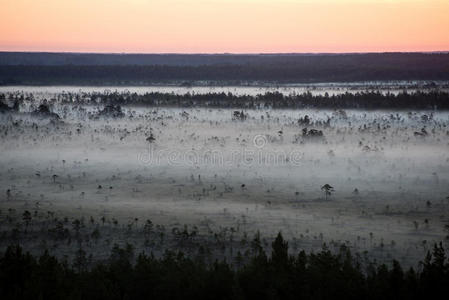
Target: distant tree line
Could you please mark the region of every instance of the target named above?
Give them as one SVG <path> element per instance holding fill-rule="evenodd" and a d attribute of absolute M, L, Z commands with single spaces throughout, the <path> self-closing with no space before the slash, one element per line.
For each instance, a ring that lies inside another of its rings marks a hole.
<path fill-rule="evenodd" d="M 297 53 L 247 54 L 123 54 L 89 53 L 62 53 L 40 52 L 0 52 L 0 65 L 41 65 L 54 66 L 59 65 L 94 66 L 120 65 L 139 66 L 165 65 L 176 66 L 228 65 L 288 65 L 305 66 L 314 65 L 318 67 L 323 64 L 333 67 L 341 65 L 365 65 L 383 67 L 395 65 L 403 68 L 414 65 L 435 67 L 438 65 L 447 64 L 449 59 L 449 53 L 354 53 L 332 54 L 321 53 L 317 54 Z"/>
<path fill-rule="evenodd" d="M 233 108 L 295 108 L 299 109 L 306 108 L 351 109 L 433 109 L 445 110 L 449 108 L 449 93 L 440 91 L 407 93 L 403 92 L 396 94 L 389 93 L 385 94 L 377 91 L 372 92 L 348 93 L 333 95 L 312 95 L 310 92 L 296 95 L 285 95 L 278 92 L 261 94 L 256 96 L 244 95 L 237 95 L 229 93 L 218 93 L 196 94 L 190 93 L 179 95 L 171 93 L 163 93 L 155 92 L 143 94 L 131 93 L 94 93 L 75 98 L 68 95 L 62 96 L 63 102 L 68 103 L 75 101 L 75 103 L 92 103 L 122 105 L 169 106 L 180 107 L 210 107 Z"/>
<path fill-rule="evenodd" d="M 122 55 L 97 55 L 80 54 L 76 55 L 62 54 L 34 54 L 0 53 L 0 84 L 43 84 L 94 85 L 145 85 L 155 83 L 171 83 L 220 82 L 226 84 L 243 84 L 247 82 L 290 83 L 373 81 L 392 80 L 449 80 L 449 54 L 445 53 L 426 54 L 422 53 L 393 53 L 332 55 L 328 54 L 306 55 L 175 55 Z"/>
<path fill-rule="evenodd" d="M 442 245 L 435 245 L 432 253 L 428 253 L 421 263 L 418 271 L 411 268 L 405 271 L 395 259 L 389 266 L 369 261 L 362 262 L 360 255 L 352 255 L 348 247 L 342 246 L 339 253 L 333 253 L 325 247 L 319 252 L 307 254 L 303 251 L 293 255 L 289 254 L 288 244 L 280 233 L 272 244 L 272 252 L 269 256 L 263 249 L 257 236 L 252 242 L 252 257 L 248 263 L 241 265 L 235 262 L 217 261 L 212 264 L 207 264 L 199 258 L 188 257 L 181 253 L 168 252 L 161 258 L 156 258 L 152 255 L 141 254 L 135 257 L 133 247 L 129 244 L 123 248 L 117 246 L 113 248 L 109 259 L 101 263 L 90 264 L 86 254 L 81 248 L 71 264 L 65 259 L 59 260 L 47 252 L 39 257 L 26 253 L 18 246 L 7 248 L 0 258 L 0 299 L 205 299 L 440 299 L 449 294 L 449 263 Z"/>

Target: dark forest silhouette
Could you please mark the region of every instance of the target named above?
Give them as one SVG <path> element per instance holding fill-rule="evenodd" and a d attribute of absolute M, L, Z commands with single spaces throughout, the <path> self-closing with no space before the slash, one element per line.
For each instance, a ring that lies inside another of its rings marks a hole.
<path fill-rule="evenodd" d="M 442 245 L 435 245 L 432 253 L 428 254 L 420 264 L 419 270 L 409 269 L 404 271 L 399 262 L 393 260 L 390 266 L 369 261 L 362 262 L 360 254 L 352 255 L 349 249 L 343 245 L 338 253 L 333 253 L 324 246 L 320 252 L 307 254 L 303 250 L 293 255 L 289 254 L 288 244 L 279 233 L 272 245 L 271 255 L 266 254 L 257 235 L 252 242 L 252 257 L 248 263 L 241 265 L 237 262 L 217 261 L 209 265 L 200 258 L 187 257 L 183 253 L 167 251 L 162 258 L 156 258 L 152 255 L 140 254 L 136 257 L 132 246 L 128 244 L 123 248 L 114 245 L 109 259 L 105 262 L 92 264 L 83 249 L 79 249 L 74 260 L 70 263 L 66 260 L 58 260 L 47 252 L 37 258 L 25 252 L 18 246 L 9 247 L 0 258 L 0 298 L 5 299 L 215 299 L 435 299 L 449 293 L 449 263 Z"/>
<path fill-rule="evenodd" d="M 151 54 L 131 54 L 127 55 L 109 54 L 43 53 L 14 53 L 2 52 L 0 56 L 0 85 L 21 84 L 117 85 L 143 85 L 161 83 L 191 84 L 197 82 L 204 84 L 213 83 L 241 85 L 249 82 L 294 83 L 374 81 L 399 80 L 449 80 L 449 53 L 378 53 L 356 54 L 273 54 L 223 55 Z"/>
<path fill-rule="evenodd" d="M 185 107 L 210 107 L 233 108 L 246 108 L 250 109 L 261 108 L 296 108 L 300 109 L 307 108 L 346 109 L 435 109 L 442 110 L 449 109 L 449 93 L 437 91 L 392 94 L 392 93 L 383 94 L 377 91 L 369 92 L 347 93 L 336 95 L 313 95 L 309 93 L 294 95 L 286 95 L 276 92 L 270 92 L 255 96 L 226 93 L 189 94 L 178 95 L 171 93 L 152 92 L 141 95 L 134 93 L 93 93 L 78 97 L 63 97 L 62 102 L 68 104 L 75 102 L 74 104 L 100 104 L 162 106 Z M 7 97 L 0 95 L 0 99 Z"/>

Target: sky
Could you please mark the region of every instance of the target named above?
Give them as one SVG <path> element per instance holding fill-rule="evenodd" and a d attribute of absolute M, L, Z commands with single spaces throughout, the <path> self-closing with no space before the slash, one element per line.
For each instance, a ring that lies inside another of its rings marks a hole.
<path fill-rule="evenodd" d="M 237 53 L 352 52 L 422 51 L 449 51 L 449 0 L 0 0 L 0 51 L 96 52 L 117 53 Z"/>

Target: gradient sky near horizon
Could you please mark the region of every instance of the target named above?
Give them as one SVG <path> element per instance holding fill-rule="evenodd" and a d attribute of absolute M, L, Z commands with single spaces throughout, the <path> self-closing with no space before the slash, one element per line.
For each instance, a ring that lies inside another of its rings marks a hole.
<path fill-rule="evenodd" d="M 324 52 L 433 51 L 449 51 L 449 0 L 0 0 L 0 51 L 103 52 L 158 53 L 225 53 Z"/>

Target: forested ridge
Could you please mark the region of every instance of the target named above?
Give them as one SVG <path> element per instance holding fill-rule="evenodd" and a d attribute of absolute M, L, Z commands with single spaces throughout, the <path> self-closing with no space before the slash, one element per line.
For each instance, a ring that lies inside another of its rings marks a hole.
<path fill-rule="evenodd" d="M 159 83 L 180 83 L 188 84 L 197 83 L 246 84 L 256 82 L 279 83 L 349 82 L 360 81 L 421 80 L 449 80 L 449 53 L 378 53 L 356 54 L 324 54 L 306 55 L 302 54 L 238 55 L 161 54 L 143 55 L 93 54 L 31 53 L 0 53 L 0 85 L 12 85 L 17 84 L 28 85 L 58 85 L 62 84 L 73 85 L 145 85 Z"/>

